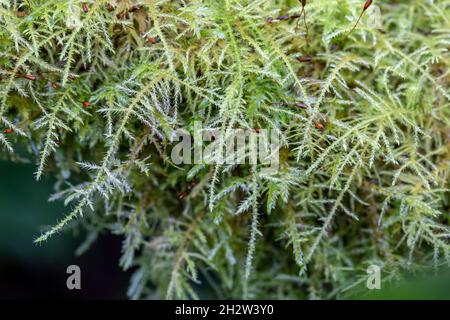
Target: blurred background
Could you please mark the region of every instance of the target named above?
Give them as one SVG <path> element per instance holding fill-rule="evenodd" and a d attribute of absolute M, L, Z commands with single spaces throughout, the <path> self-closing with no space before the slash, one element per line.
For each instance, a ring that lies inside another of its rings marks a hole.
<path fill-rule="evenodd" d="M 45 299 L 49 298 L 70 299 L 126 299 L 126 291 L 128 284 L 129 274 L 122 271 L 118 266 L 121 247 L 121 239 L 113 236 L 105 236 L 99 237 L 92 247 L 83 255 L 79 257 L 75 255 L 75 249 L 84 241 L 84 234 L 75 235 L 71 232 L 63 232 L 40 246 L 33 244 L 33 239 L 39 234 L 42 227 L 54 224 L 67 211 L 61 203 L 50 203 L 46 200 L 53 192 L 54 181 L 48 179 L 38 182 L 34 180 L 33 173 L 35 169 L 32 164 L 20 164 L 0 160 L 0 299 L 29 299 L 34 298 Z M 81 267 L 82 290 L 67 290 L 66 285 L 67 276 L 66 271 L 68 266 L 74 264 Z"/>

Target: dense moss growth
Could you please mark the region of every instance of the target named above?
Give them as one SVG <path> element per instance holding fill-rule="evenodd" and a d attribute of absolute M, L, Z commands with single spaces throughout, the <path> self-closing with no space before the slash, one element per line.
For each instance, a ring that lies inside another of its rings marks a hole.
<path fill-rule="evenodd" d="M 58 177 L 57 192 L 51 200 L 64 199 L 68 209 L 54 226 L 44 230 L 35 242 L 54 241 L 55 233 L 78 224 L 90 231 L 84 249 L 103 231 L 123 235 L 123 269 L 135 268 L 129 291 L 130 298 L 196 298 L 200 282 L 221 298 L 340 298 L 358 293 L 355 288 L 366 279 L 366 268 L 373 264 L 381 266 L 385 283 L 422 270 L 436 270 L 449 266 L 449 204 L 448 191 L 450 152 L 449 82 L 450 2 L 446 0 L 407 0 L 375 1 L 364 10 L 364 0 L 315 0 L 305 1 L 289 0 L 104 0 L 80 2 L 76 0 L 0 0 L 0 141 L 3 157 L 18 161 L 28 158 L 36 162 L 36 179 L 46 174 Z M 217 128 L 225 135 L 233 128 L 271 128 L 281 134 L 280 167 L 270 174 L 262 170 L 263 165 L 174 164 L 171 158 L 174 130 L 184 128 L 194 134 L 194 121 L 202 120 L 204 128 Z M 28 155 L 15 153 L 20 143 L 28 147 Z M 351 31 L 362 12 L 359 24 Z"/>

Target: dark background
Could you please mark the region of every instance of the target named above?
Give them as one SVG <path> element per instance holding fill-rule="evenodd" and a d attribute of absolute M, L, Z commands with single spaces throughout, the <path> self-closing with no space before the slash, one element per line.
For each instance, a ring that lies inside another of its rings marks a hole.
<path fill-rule="evenodd" d="M 125 299 L 129 276 L 118 267 L 121 247 L 121 239 L 113 236 L 101 236 L 83 256 L 75 256 L 75 249 L 84 241 L 84 235 L 71 232 L 64 232 L 57 235 L 42 245 L 33 245 L 33 239 L 40 234 L 41 228 L 53 224 L 69 210 L 60 203 L 50 203 L 46 200 L 53 192 L 54 181 L 48 179 L 38 182 L 34 180 L 33 173 L 36 167 L 31 164 L 20 164 L 0 160 L 0 299 L 58 298 L 63 299 Z M 66 289 L 67 267 L 73 264 L 80 266 L 82 290 L 70 290 Z"/>

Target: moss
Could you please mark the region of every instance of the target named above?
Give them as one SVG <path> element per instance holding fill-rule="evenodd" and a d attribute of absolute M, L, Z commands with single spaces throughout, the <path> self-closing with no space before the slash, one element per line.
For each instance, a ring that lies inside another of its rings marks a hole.
<path fill-rule="evenodd" d="M 220 298 L 342 298 L 365 277 L 369 264 L 382 266 L 385 283 L 421 270 L 444 268 L 450 263 L 448 200 L 449 162 L 449 2 L 444 0 L 428 1 L 374 1 L 365 11 L 363 0 L 328 1 L 307 1 L 303 12 L 300 1 L 247 0 L 159 1 L 62 1 L 54 0 L 4 1 L 0 2 L 0 93 L 0 141 L 5 159 L 20 160 L 13 152 L 17 143 L 25 143 L 36 166 L 36 179 L 48 174 L 58 178 L 54 200 L 63 199 L 69 208 L 55 225 L 38 236 L 35 242 L 43 242 L 74 223 L 84 223 L 92 233 L 111 232 L 124 236 L 122 268 L 135 268 L 129 291 L 129 297 L 196 298 L 197 282 L 207 283 Z M 175 165 L 171 159 L 174 131 L 181 127 L 194 134 L 194 121 L 201 119 L 205 128 L 217 127 L 222 134 L 233 128 L 279 130 L 283 142 L 278 172 L 266 174 L 262 165 Z"/>

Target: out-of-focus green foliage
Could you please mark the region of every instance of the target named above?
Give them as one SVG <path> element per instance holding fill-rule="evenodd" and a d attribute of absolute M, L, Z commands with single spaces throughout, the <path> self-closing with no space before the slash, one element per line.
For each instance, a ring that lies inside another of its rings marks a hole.
<path fill-rule="evenodd" d="M 69 261 L 74 255 L 74 249 L 76 249 L 76 242 L 71 233 L 59 236 L 58 241 L 49 242 L 39 248 L 32 245 L 32 238 L 36 233 L 36 229 L 54 222 L 64 207 L 59 203 L 49 203 L 45 200 L 52 191 L 52 180 L 48 179 L 38 182 L 31 176 L 35 167 L 31 164 L 22 164 L 0 161 L 0 178 L 4 182 L 0 184 L 0 265 L 2 266 L 9 256 L 31 265 L 51 267 L 61 261 Z"/>
<path fill-rule="evenodd" d="M 414 1 L 374 1 L 353 33 L 349 34 L 363 8 L 363 0 L 307 0 L 305 21 L 296 19 L 301 9 L 299 1 L 251 0 L 118 0 L 114 1 L 0 0 L 0 141 L 3 157 L 18 160 L 13 148 L 20 139 L 36 161 L 36 179 L 47 173 L 57 176 L 59 192 L 50 199 L 65 199 L 68 210 L 55 225 L 35 240 L 41 243 L 80 218 L 90 229 L 86 247 L 99 231 L 107 230 L 124 236 L 122 267 L 137 267 L 129 289 L 129 297 L 196 298 L 195 282 L 207 282 L 220 298 L 342 298 L 366 278 L 366 268 L 373 263 L 383 268 L 383 282 L 395 281 L 406 273 L 441 269 L 449 264 L 449 203 L 448 194 L 450 142 L 449 87 L 450 2 L 446 0 Z M 263 172 L 260 165 L 175 165 L 169 160 L 174 130 L 180 127 L 192 129 L 195 120 L 202 120 L 206 128 L 217 127 L 225 134 L 230 128 L 273 128 L 282 134 L 283 147 L 280 154 L 280 170 L 270 175 Z M 305 56 L 313 57 L 311 62 L 302 62 Z M 286 15 L 292 19 L 276 18 Z"/>
<path fill-rule="evenodd" d="M 420 275 L 418 278 L 399 281 L 391 284 L 378 290 L 368 292 L 367 289 L 361 288 L 358 295 L 353 295 L 356 299 L 375 300 L 450 300 L 450 278 L 448 274 L 446 275 L 442 274 L 437 276 L 428 274 L 426 275 Z"/>

